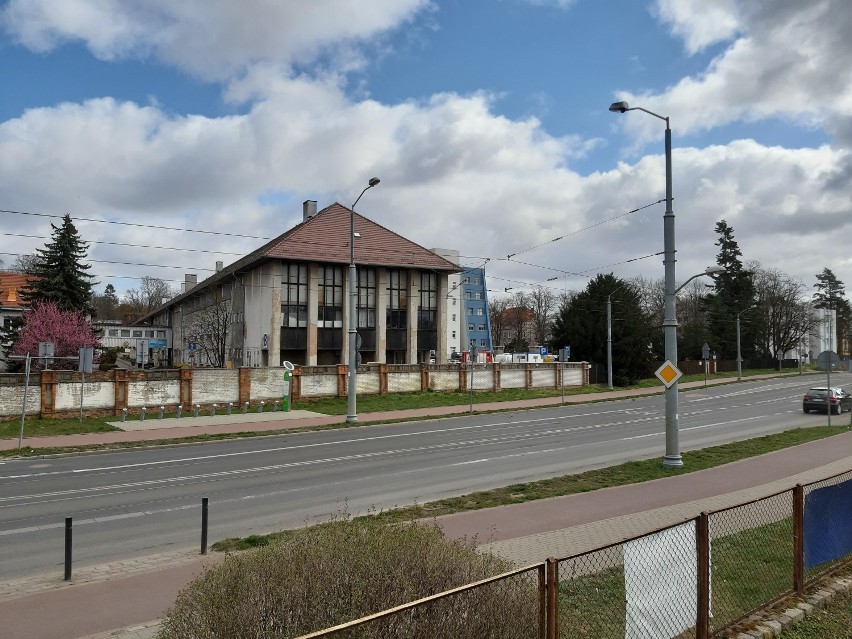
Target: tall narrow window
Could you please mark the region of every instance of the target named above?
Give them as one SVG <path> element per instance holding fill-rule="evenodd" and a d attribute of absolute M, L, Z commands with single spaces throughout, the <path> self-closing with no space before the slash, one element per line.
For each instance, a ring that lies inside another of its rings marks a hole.
<path fill-rule="evenodd" d="M 429 272 L 421 273 L 420 300 L 418 319 L 418 330 L 434 330 L 437 326 L 437 274 Z"/>
<path fill-rule="evenodd" d="M 342 327 L 343 309 L 343 267 L 324 265 L 319 268 L 318 297 L 318 318 L 317 327 L 336 328 Z"/>
<path fill-rule="evenodd" d="M 285 263 L 282 284 L 282 302 L 281 306 L 282 316 L 282 326 L 286 328 L 307 327 L 308 268 L 306 264 L 290 263 Z"/>
<path fill-rule="evenodd" d="M 358 319 L 357 324 L 357 328 L 375 328 L 376 324 L 376 273 L 374 269 L 369 269 L 363 268 L 358 270 L 358 286 L 357 315 Z"/>
<path fill-rule="evenodd" d="M 387 329 L 407 329 L 407 323 L 408 289 L 407 272 L 399 270 L 391 270 L 389 273 L 389 285 L 388 289 L 389 295 L 387 311 Z"/>

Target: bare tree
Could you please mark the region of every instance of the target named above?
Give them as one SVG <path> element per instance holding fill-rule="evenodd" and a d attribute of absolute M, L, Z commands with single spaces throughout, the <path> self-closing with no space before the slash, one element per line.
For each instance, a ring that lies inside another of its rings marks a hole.
<path fill-rule="evenodd" d="M 167 300 L 174 296 L 174 290 L 163 279 L 147 276 L 143 276 L 141 280 L 139 289 L 128 289 L 123 298 L 123 310 L 126 315 L 130 315 L 129 321 L 135 321 L 151 312 L 160 306 Z"/>
<path fill-rule="evenodd" d="M 490 299 L 488 305 L 489 319 L 491 331 L 492 343 L 496 349 L 498 345 L 502 346 L 504 333 L 507 327 L 507 319 L 506 311 L 509 305 L 509 297 L 501 297 L 503 298 Z"/>
<path fill-rule="evenodd" d="M 38 258 L 37 254 L 34 253 L 30 254 L 18 254 L 12 268 L 13 271 L 19 273 L 31 274 L 35 272 Z"/>
<path fill-rule="evenodd" d="M 230 301 L 221 299 L 221 295 L 217 294 L 215 300 L 211 296 L 202 307 L 189 317 L 185 333 L 187 341 L 195 343 L 200 364 L 220 368 L 224 368 L 227 357 L 228 330 L 232 320 Z"/>
<path fill-rule="evenodd" d="M 547 344 L 550 333 L 551 324 L 557 308 L 557 297 L 551 289 L 539 285 L 528 294 L 528 302 L 532 317 L 532 323 L 533 335 L 537 344 L 542 345 Z"/>
<path fill-rule="evenodd" d="M 814 326 L 817 321 L 811 312 L 805 296 L 806 288 L 804 284 L 775 269 L 756 269 L 754 276 L 754 282 L 759 314 L 764 330 L 758 335 L 759 345 L 765 356 L 771 357 L 795 349 L 803 335 L 807 334 Z"/>
<path fill-rule="evenodd" d="M 529 294 L 524 291 L 519 291 L 512 294 L 509 301 L 509 305 L 505 312 L 507 324 L 506 328 L 512 339 L 505 345 L 515 351 L 526 350 L 529 346 L 532 330 L 532 315 L 529 306 Z"/>

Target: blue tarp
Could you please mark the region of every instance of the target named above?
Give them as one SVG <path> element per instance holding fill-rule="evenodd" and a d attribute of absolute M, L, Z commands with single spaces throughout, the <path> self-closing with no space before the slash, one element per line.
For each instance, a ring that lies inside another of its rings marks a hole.
<path fill-rule="evenodd" d="M 820 564 L 842 558 L 852 552 L 852 479 L 839 484 L 818 489 L 810 492 L 805 498 L 804 511 L 804 544 L 805 568 L 809 569 Z"/>

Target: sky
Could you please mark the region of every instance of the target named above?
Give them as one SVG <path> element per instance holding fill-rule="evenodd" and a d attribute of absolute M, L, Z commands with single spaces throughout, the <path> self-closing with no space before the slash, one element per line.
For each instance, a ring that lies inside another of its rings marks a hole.
<path fill-rule="evenodd" d="M 624 100 L 670 121 L 678 283 L 716 262 L 716 223 L 724 219 L 733 230 L 743 258 L 802 281 L 810 294 L 816 274 L 829 267 L 852 293 L 852 43 L 852 5 L 846 0 L 338 0 L 2 0 L 0 10 L 0 258 L 8 268 L 17 255 L 43 247 L 62 215 L 69 213 L 89 248 L 97 293 L 110 283 L 121 293 L 153 275 L 177 288 L 187 273 L 208 277 L 219 259 L 228 264 L 301 221 L 303 200 L 352 205 L 372 176 L 382 181 L 359 200 L 357 212 L 425 247 L 459 249 L 464 267 L 484 267 L 492 297 L 544 285 L 560 291 L 583 289 L 596 274 L 663 279 L 664 120 L 641 111 L 611 113 L 609 103 Z"/>

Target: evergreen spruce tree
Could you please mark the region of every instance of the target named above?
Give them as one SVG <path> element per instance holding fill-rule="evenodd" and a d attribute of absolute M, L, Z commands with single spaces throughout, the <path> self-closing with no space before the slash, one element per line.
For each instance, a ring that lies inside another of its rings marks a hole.
<path fill-rule="evenodd" d="M 733 359 L 737 358 L 736 317 L 740 315 L 741 330 L 740 349 L 744 360 L 755 356 L 758 330 L 759 314 L 754 308 L 755 302 L 755 292 L 752 274 L 744 268 L 741 259 L 742 254 L 734 237 L 734 232 L 724 219 L 716 224 L 715 231 L 719 236 L 715 244 L 721 248 L 717 256 L 717 264 L 725 268 L 724 272 L 715 277 L 714 292 L 707 296 L 706 308 L 709 337 L 708 343 L 712 351 L 716 352 L 719 359 Z"/>
<path fill-rule="evenodd" d="M 61 309 L 77 311 L 87 314 L 93 314 L 92 299 L 93 276 L 87 273 L 91 265 L 82 263 L 87 254 L 88 244 L 82 240 L 71 220 L 70 214 L 66 214 L 60 226 L 51 225 L 53 230 L 51 240 L 43 249 L 37 249 L 35 263 L 32 274 L 27 286 L 22 291 L 23 300 L 34 306 L 46 301 L 55 302 Z"/>
<path fill-rule="evenodd" d="M 832 310 L 836 311 L 836 320 L 834 328 L 835 336 L 835 344 L 838 351 L 843 350 L 844 336 L 850 336 L 850 325 L 852 321 L 852 306 L 845 297 L 845 285 L 830 269 L 824 268 L 822 272 L 816 275 L 817 282 L 814 286 L 817 290 L 813 296 L 813 304 L 815 308 Z"/>

